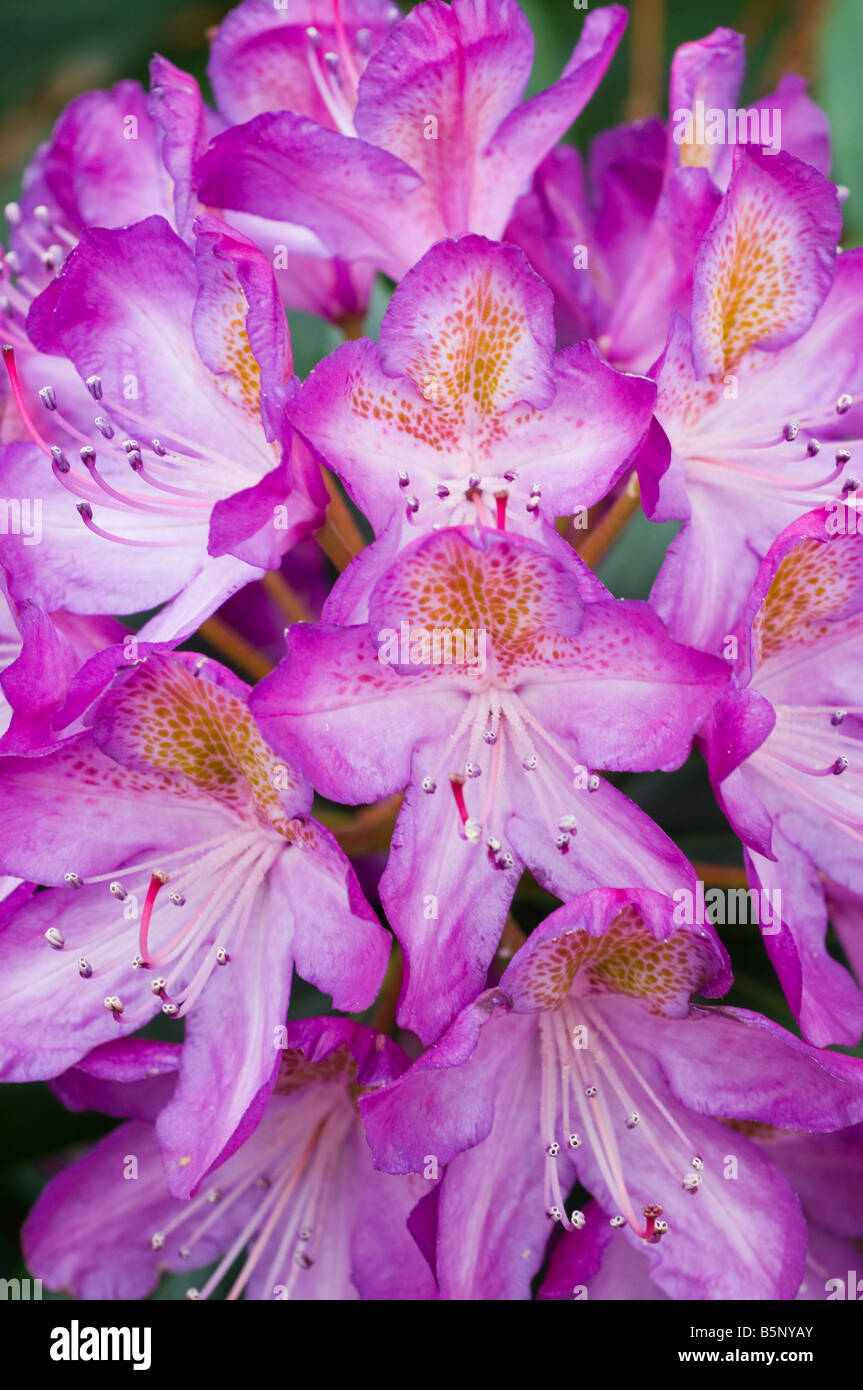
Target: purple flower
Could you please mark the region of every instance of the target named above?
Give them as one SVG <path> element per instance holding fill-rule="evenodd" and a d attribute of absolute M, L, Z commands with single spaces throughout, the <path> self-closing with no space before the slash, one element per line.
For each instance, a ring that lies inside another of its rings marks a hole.
<path fill-rule="evenodd" d="M 491 526 L 504 517 L 507 529 L 537 533 L 537 520 L 578 512 L 577 523 L 587 527 L 587 509 L 606 495 L 648 434 L 655 398 L 653 383 L 617 373 L 602 361 L 593 345 L 585 344 L 554 356 L 551 296 L 518 250 L 474 235 L 437 243 L 407 275 L 394 295 L 380 328 L 380 347 L 367 339 L 346 343 L 319 364 L 290 406 L 291 421 L 340 478 L 383 542 L 364 561 L 363 582 L 368 584 L 369 565 L 385 568 L 394 551 L 430 528 L 475 521 Z"/>
<path fill-rule="evenodd" d="M 6 753 L 42 752 L 59 742 L 61 735 L 111 679 L 114 669 L 152 651 L 152 644 L 140 643 L 115 619 L 79 615 L 60 611 L 48 614 L 32 602 L 12 603 L 1 593 L 2 617 L 0 621 L 0 689 L 2 732 L 0 750 Z"/>
<path fill-rule="evenodd" d="M 305 0 L 300 4 L 277 9 L 269 0 L 246 0 L 225 17 L 212 39 L 208 73 L 220 112 L 232 126 L 247 122 L 263 111 L 290 111 L 305 114 L 321 125 L 336 131 L 345 127 L 356 104 L 356 88 L 371 55 L 379 49 L 403 15 L 393 0 Z"/>
<path fill-rule="evenodd" d="M 278 564 L 285 549 L 320 526 L 327 495 L 303 442 L 293 439 L 284 413 L 294 387 L 287 326 L 269 265 L 253 244 L 215 218 L 199 219 L 195 255 L 159 217 L 152 217 L 125 230 L 87 230 L 55 280 L 30 308 L 26 327 L 30 342 L 15 336 L 21 354 L 17 371 L 11 349 L 3 349 L 24 428 L 32 442 L 5 445 L 0 462 L 6 492 L 39 499 L 44 534 L 38 547 L 13 534 L 0 539 L 0 551 L 14 597 L 34 598 L 46 609 L 128 612 L 174 600 L 144 631 L 145 638 L 168 639 L 189 633 L 231 593 Z"/>
<path fill-rule="evenodd" d="M 848 1273 L 859 1261 L 859 1240 L 863 1235 L 863 1204 L 859 1179 L 863 1145 L 863 1126 L 858 1125 L 831 1133 L 816 1134 L 777 1129 L 748 1121 L 731 1122 L 728 1147 L 733 1147 L 733 1131 L 737 1130 L 765 1153 L 792 1186 L 807 1220 L 807 1243 L 803 1277 L 795 1299 L 813 1301 L 857 1296 L 857 1288 L 848 1293 Z M 651 1263 L 646 1249 L 639 1250 L 634 1243 L 617 1239 L 607 1217 L 593 1200 L 584 1209 L 585 1224 L 575 1236 L 565 1236 L 555 1245 L 546 1275 L 538 1295 L 539 1299 L 660 1300 L 668 1297 L 650 1277 Z"/>
<path fill-rule="evenodd" d="M 375 1171 L 357 1110 L 357 1097 L 393 1079 L 408 1063 L 398 1047 L 383 1035 L 344 1019 L 315 1019 L 288 1025 L 286 1046 L 279 1056 L 275 1088 L 261 1115 L 243 1122 L 224 1161 L 209 1172 L 207 1186 L 191 1200 L 177 1201 L 166 1185 L 153 1118 L 170 1097 L 183 1050 L 171 1044 L 136 1041 L 103 1045 L 52 1086 L 72 1109 L 96 1108 L 131 1118 L 47 1184 L 24 1226 L 23 1243 L 28 1266 L 49 1288 L 66 1289 L 81 1299 L 141 1299 L 153 1290 L 163 1269 L 176 1272 L 216 1265 L 186 1297 L 209 1298 L 242 1255 L 243 1263 L 224 1296 L 268 1300 L 430 1299 L 436 1296 L 430 1272 L 406 1228 L 406 1216 L 427 1185 L 422 1179 L 392 1177 Z"/>
<path fill-rule="evenodd" d="M 613 601 L 566 546 L 555 554 L 525 538 L 478 527 L 439 531 L 408 546 L 370 592 L 367 623 L 350 627 L 304 624 L 290 629 L 288 657 L 253 693 L 252 706 L 269 742 L 300 767 L 322 795 L 351 803 L 367 803 L 408 787 L 380 891 L 387 915 L 406 952 L 406 977 L 399 1015 L 402 1024 L 430 1040 L 481 987 L 524 865 L 561 899 L 587 887 L 640 884 L 670 892 L 692 879 L 688 861 L 648 818 L 595 771 L 677 767 L 686 758 L 693 733 L 728 680 L 721 662 L 672 643 L 647 604 Z"/>
<path fill-rule="evenodd" d="M 198 165 L 200 196 L 208 204 L 295 222 L 311 230 L 335 257 L 367 259 L 397 280 L 439 239 L 471 231 L 500 238 L 517 198 L 532 173 L 584 107 L 603 76 L 625 26 L 626 12 L 619 5 L 591 12 L 559 83 L 523 101 L 532 65 L 533 43 L 528 23 L 514 0 L 427 0 L 399 22 L 362 69 L 359 32 L 343 28 L 329 57 L 316 36 L 289 31 L 290 62 L 284 66 L 286 99 L 298 103 L 288 110 L 260 115 L 219 135 Z M 257 25 L 259 7 L 243 6 L 228 29 L 224 52 L 214 49 L 213 82 L 225 84 L 223 58 L 231 59 L 236 31 Z M 247 49 L 237 83 L 244 94 L 257 82 Z M 274 42 L 264 26 L 264 83 L 269 83 Z M 308 79 L 302 72 L 303 57 L 323 108 L 314 106 Z"/>
<path fill-rule="evenodd" d="M 368 61 L 403 15 L 391 0 L 307 0 L 278 9 L 270 0 L 246 0 L 224 18 L 212 41 L 208 73 L 219 111 L 228 127 L 239 126 L 263 114 L 289 111 L 309 118 L 325 130 L 338 131 L 350 125 L 358 82 Z M 228 219 L 260 244 L 276 250 L 276 277 L 284 303 L 353 328 L 364 318 L 376 275 L 372 260 L 329 255 L 325 242 L 291 213 L 281 222 L 243 212 L 229 212 Z"/>
<path fill-rule="evenodd" d="M 703 729 L 706 753 L 717 798 L 743 843 L 750 884 L 756 892 L 768 891 L 780 905 L 781 929 L 765 933 L 764 942 L 804 1036 L 816 1043 L 856 1043 L 863 1027 L 863 998 L 847 972 L 825 950 L 827 913 L 819 869 L 835 884 L 837 892 L 859 894 L 863 807 L 861 784 L 860 644 L 863 633 L 863 535 L 856 533 L 857 509 L 837 505 L 834 511 L 814 512 L 789 527 L 771 548 L 762 565 L 736 635 L 732 634 L 736 680 Z"/>
<path fill-rule="evenodd" d="M 854 408 L 863 388 L 859 335 L 863 329 L 861 286 L 863 258 L 857 251 L 834 255 L 841 227 L 836 189 L 817 172 L 781 153 L 772 157 L 739 150 L 734 175 L 699 252 L 690 328 L 676 317 L 656 373 L 659 390 L 656 415 L 672 446 L 671 465 L 658 482 L 658 493 L 644 485 L 645 509 L 656 519 L 685 518 L 683 530 L 671 546 L 651 597 L 676 638 L 716 651 L 737 622 L 761 560 L 780 532 L 798 517 L 843 495 L 843 486 L 854 487 L 848 465 L 860 460 L 861 411 Z"/>
<path fill-rule="evenodd" d="M 161 154 L 161 131 L 151 115 L 149 98 L 136 81 L 121 81 L 109 90 L 87 92 L 73 100 L 61 114 L 47 143 L 41 147 L 25 172 L 20 201 L 6 205 L 10 251 L 7 261 L 20 286 L 12 299 L 19 304 L 19 294 L 28 299 L 48 285 L 86 228 L 96 226 L 111 228 L 129 225 L 155 214 L 173 220 L 174 208 L 171 179 L 167 177 Z"/>
<path fill-rule="evenodd" d="M 633 370 L 647 370 L 662 352 L 672 313 L 688 314 L 698 246 L 730 177 L 732 156 L 737 139 L 785 150 L 826 173 L 829 166 L 829 138 L 826 118 L 806 94 L 803 78 L 784 76 L 776 92 L 749 108 L 739 108 L 738 94 L 744 71 L 743 36 L 720 28 L 703 40 L 680 46 L 672 60 L 668 126 L 657 118 L 601 133 L 593 142 L 586 172 L 577 150 L 562 145 L 551 151 L 537 172 L 531 189 L 518 203 L 505 235 L 525 250 L 534 266 L 554 290 L 558 334 L 564 345 L 593 337 L 611 362 Z M 736 133 L 742 117 L 746 133 Z"/>
<path fill-rule="evenodd" d="M 691 995 L 716 994 L 728 987 L 722 950 L 710 929 L 673 928 L 673 903 L 653 892 L 603 890 L 584 895 L 552 914 L 513 958 L 499 984 L 461 1012 L 445 1035 L 391 1086 L 360 1101 L 368 1140 L 379 1166 L 392 1173 L 420 1172 L 432 1154 L 446 1171 L 438 1190 L 425 1203 L 425 1236 L 443 1298 L 527 1298 L 551 1229 L 562 1224 L 579 1241 L 585 1213 L 571 1210 L 567 1195 L 576 1178 L 610 1216 L 618 1238 L 645 1252 L 651 1277 L 666 1294 L 680 1299 L 791 1298 L 802 1279 L 807 1234 L 795 1195 L 777 1166 L 741 1132 L 732 1133 L 719 1119 L 755 1120 L 784 1129 L 833 1130 L 858 1122 L 863 1114 L 863 1065 L 859 1060 L 810 1048 L 757 1013 L 690 1003 Z"/>
<path fill-rule="evenodd" d="M 287 1010 L 293 967 L 348 1012 L 368 1007 L 376 995 L 388 957 L 388 938 L 359 889 L 353 870 L 329 833 L 308 815 L 311 788 L 265 745 L 247 710 L 246 687 L 226 670 L 193 654 L 154 656 L 120 677 L 89 714 L 91 732 L 74 737 L 48 756 L 0 761 L 0 789 L 5 829 L 3 871 L 51 889 L 19 888 L 3 906 L 2 1069 L 5 1080 L 55 1077 L 105 1040 L 138 1029 L 159 1012 L 188 1021 L 178 1092 L 158 1121 L 171 1191 L 182 1197 L 195 1189 L 249 1108 L 260 1108 L 272 1088 L 277 1058 L 272 1039 Z"/>
<path fill-rule="evenodd" d="M 196 79 L 158 55 L 151 64 L 151 111 L 162 132 L 162 158 L 174 182 L 174 199 L 178 229 L 188 225 L 192 217 L 207 206 L 198 198 L 196 165 L 210 141 L 236 120 L 279 108 L 293 67 L 283 42 L 294 26 L 289 15 L 266 0 L 232 11 L 216 34 L 210 70 L 218 106 L 214 112 L 204 104 Z M 256 243 L 272 263 L 281 300 L 287 306 L 340 322 L 364 317 L 374 278 L 374 267 L 364 263 L 351 264 L 329 256 L 325 246 L 315 234 L 291 221 L 278 221 L 237 212 L 225 219 Z M 333 24 L 333 5 L 319 2 L 306 7 L 306 23 L 318 22 L 324 31 Z M 276 74 L 271 64 L 278 54 L 280 80 L 268 81 Z M 239 118 L 231 114 L 239 108 L 249 113 Z"/>
<path fill-rule="evenodd" d="M 740 89 L 745 75 L 745 36 L 727 28 L 718 28 L 705 38 L 679 46 L 671 62 L 669 93 L 670 128 L 667 157 L 668 167 L 705 167 L 716 185 L 724 191 L 731 176 L 736 145 L 747 145 L 776 154 L 781 148 L 826 175 L 830 161 L 829 123 L 824 113 L 807 94 L 805 79 L 793 74 L 783 75 L 776 90 L 745 109 L 745 120 L 738 115 Z"/>
<path fill-rule="evenodd" d="M 109 90 L 88 92 L 72 101 L 59 118 L 49 141 L 41 148 L 25 172 L 21 198 L 5 208 L 10 225 L 10 266 L 18 278 L 18 289 L 28 297 L 45 287 L 87 227 L 123 227 L 155 214 L 164 216 L 184 239 L 194 242 L 193 219 L 206 208 L 198 199 L 193 167 L 210 140 L 231 123 L 222 111 L 206 107 L 195 79 L 158 54 L 151 63 L 151 93 L 146 93 L 137 82 L 121 81 Z M 256 242 L 272 262 L 283 303 L 337 320 L 364 314 L 373 279 L 373 268 L 331 260 L 317 237 L 304 228 L 240 214 L 227 220 Z M 215 44 L 220 56 L 217 90 L 230 110 L 238 105 L 223 62 L 227 39 L 233 68 L 240 83 L 252 49 L 258 63 L 264 34 L 240 36 L 242 10 L 225 20 Z M 253 7 L 259 20 L 268 21 L 273 39 L 284 33 L 286 14 L 267 1 Z M 261 79 L 251 114 L 280 107 L 282 98 Z M 309 13 L 307 20 L 316 19 L 326 32 L 325 18 Z M 322 6 L 332 24 L 332 6 Z M 248 85 L 243 100 L 250 102 Z"/>

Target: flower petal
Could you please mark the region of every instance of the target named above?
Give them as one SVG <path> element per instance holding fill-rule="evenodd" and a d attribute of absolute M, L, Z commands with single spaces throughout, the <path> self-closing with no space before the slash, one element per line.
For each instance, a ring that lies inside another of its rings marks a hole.
<path fill-rule="evenodd" d="M 698 256 L 692 306 L 693 354 L 697 377 L 730 373 L 746 350 L 754 346 L 773 351 L 794 341 L 809 327 L 829 289 L 841 224 L 836 188 L 814 170 L 782 152 L 769 156 L 751 146 L 738 149 L 734 175 Z"/>

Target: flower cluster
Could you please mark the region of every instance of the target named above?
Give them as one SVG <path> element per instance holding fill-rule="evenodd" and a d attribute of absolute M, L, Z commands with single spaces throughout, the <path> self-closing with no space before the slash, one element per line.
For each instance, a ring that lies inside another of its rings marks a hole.
<path fill-rule="evenodd" d="M 49 1181 L 25 1224 L 22 1246 L 32 1274 L 78 1298 L 146 1298 L 165 1271 L 186 1272 L 189 1299 L 824 1299 L 854 1265 L 863 1222 L 863 901 L 863 546 L 854 469 L 863 467 L 863 251 L 840 250 L 842 190 L 830 182 L 827 121 L 793 75 L 755 106 L 738 108 L 743 39 L 725 28 L 677 50 L 671 67 L 669 115 L 599 135 L 585 164 L 564 137 L 602 80 L 627 23 L 621 6 L 590 10 L 558 83 L 527 98 L 533 37 L 515 0 L 424 0 L 405 16 L 390 0 L 243 0 L 211 38 L 209 105 L 190 76 L 157 56 L 149 93 L 130 81 L 73 100 L 28 169 L 2 258 L 0 428 L 3 737 L 0 741 L 0 1078 L 48 1082 L 63 1104 L 124 1121 Z M 787 1023 L 723 1002 L 733 974 L 700 871 L 629 790 L 684 766 L 695 748 L 741 850 L 736 902 L 750 908 L 789 1009 Z M 649 522 L 679 523 L 648 600 L 616 599 L 596 575 L 597 562 L 640 506 Z M 302 380 L 295 375 L 286 309 L 320 316 L 346 339 Z M 377 334 L 361 336 L 374 287 L 392 292 Z"/>

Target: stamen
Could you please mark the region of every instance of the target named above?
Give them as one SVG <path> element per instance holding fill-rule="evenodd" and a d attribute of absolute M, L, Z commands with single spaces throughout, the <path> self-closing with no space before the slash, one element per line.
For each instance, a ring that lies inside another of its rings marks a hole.
<path fill-rule="evenodd" d="M 468 502 L 473 504 L 476 511 L 478 523 L 480 527 L 489 528 L 491 524 L 487 508 L 486 508 L 482 493 L 478 486 L 469 486 L 465 493 L 465 497 Z"/>
<path fill-rule="evenodd" d="M 175 545 L 175 541 L 140 540 L 119 536 L 104 529 L 94 522 L 91 504 L 87 502 L 80 502 L 76 508 L 84 523 L 91 532 L 101 538 L 120 544 L 138 548 L 169 548 Z"/>
<path fill-rule="evenodd" d="M 27 432 L 40 449 L 51 458 L 51 450 L 35 426 L 31 418 L 24 399 L 22 387 L 15 359 L 15 351 L 12 345 L 7 343 L 2 346 L 2 357 L 9 379 L 14 400 L 20 416 Z"/>
<path fill-rule="evenodd" d="M 464 777 L 458 773 L 450 776 L 450 783 L 463 829 L 464 838 L 473 843 L 478 843 L 481 837 L 482 827 L 480 822 L 470 817 L 465 803 L 464 790 Z"/>
<path fill-rule="evenodd" d="M 627 1186 L 625 1169 L 605 1093 L 605 1081 L 624 1106 L 626 1130 L 640 1130 L 642 1143 L 647 1141 L 674 1182 L 682 1184 L 687 1191 L 696 1193 L 702 1182 L 700 1171 L 685 1173 L 682 1165 L 676 1168 L 642 1116 L 643 1107 L 636 1108 L 620 1079 L 605 1046 L 613 1047 L 621 1070 L 627 1070 L 645 1094 L 649 1112 L 665 1121 L 688 1155 L 693 1151 L 679 1125 L 607 1028 L 597 1010 L 590 1007 L 587 996 L 569 995 L 556 1010 L 540 1015 L 542 1078 L 540 1097 L 540 1125 L 546 1154 L 545 1203 L 548 1214 L 570 1228 L 578 1227 L 573 1217 L 568 1223 L 555 1179 L 560 1148 L 555 1132 L 557 1117 L 553 1079 L 559 1078 L 563 1131 L 572 1150 L 581 1146 L 582 1137 L 570 1128 L 570 1102 L 573 1098 L 579 1110 L 593 1154 L 608 1194 L 621 1213 L 610 1220 L 613 1227 L 628 1224 L 645 1243 L 656 1243 L 668 1229 L 668 1223 L 662 1220 L 662 1207 L 654 1201 L 641 1208 L 641 1221 Z M 579 1046 L 582 1020 L 591 1032 L 590 1065 L 594 1076 L 587 1074 L 587 1058 Z M 702 1160 L 690 1159 L 691 1167 L 704 1169 Z"/>
<path fill-rule="evenodd" d="M 844 833 L 863 845 L 863 817 L 859 814 L 844 814 L 827 798 L 813 795 L 804 784 L 794 783 L 794 789 L 796 794 L 815 806 L 819 812 Z M 757 752 L 759 771 L 781 785 L 786 791 L 789 784 L 787 773 L 788 768 L 808 774 L 813 770 L 793 763 L 781 752 L 772 751 L 769 745 L 775 743 L 775 730 L 770 739 Z M 834 764 L 815 776 L 824 777 L 833 774 Z"/>
<path fill-rule="evenodd" d="M 234 832 L 227 832 L 167 854 L 163 854 L 130 866 L 124 866 L 122 871 L 127 878 L 138 872 L 150 872 L 155 868 L 180 858 L 188 858 L 205 850 L 213 850 L 217 846 L 225 846 L 234 839 Z M 123 885 L 114 877 L 116 869 L 108 873 L 88 876 L 86 880 L 80 879 L 77 874 L 65 876 L 67 883 L 74 879 L 79 879 L 77 886 L 82 886 L 85 881 L 90 885 L 111 880 L 108 890 L 115 896 L 122 896 L 120 892 L 115 893 L 115 889 L 122 889 Z"/>
<path fill-rule="evenodd" d="M 148 933 L 150 921 L 157 896 L 160 890 L 169 880 L 169 875 L 163 869 L 156 869 L 152 874 L 145 901 L 141 919 L 139 934 L 139 949 L 144 960 L 148 960 Z"/>
<path fill-rule="evenodd" d="M 649 1204 L 642 1209 L 642 1213 L 646 1219 L 646 1225 L 644 1238 L 647 1243 L 656 1244 L 668 1228 L 667 1223 L 660 1220 L 663 1210 L 659 1204 Z"/>
<path fill-rule="evenodd" d="M 344 25 L 341 10 L 340 0 L 333 0 L 334 25 L 340 54 L 344 63 L 347 76 L 355 92 L 359 82 L 360 74 L 353 58 Z"/>
<path fill-rule="evenodd" d="M 783 757 L 783 761 L 791 768 L 806 775 L 818 778 L 834 775 L 839 775 L 845 771 L 849 765 L 849 760 L 845 754 L 840 754 L 833 762 L 826 767 L 821 768 L 811 767 L 787 757 Z"/>
<path fill-rule="evenodd" d="M 332 79 L 332 74 L 325 75 L 320 58 L 321 34 L 313 25 L 305 30 L 308 43 L 306 55 L 307 63 L 313 82 L 337 129 L 343 134 L 350 136 L 355 135 L 352 113 L 339 86 Z"/>
<path fill-rule="evenodd" d="M 121 504 L 124 509 L 128 508 L 158 516 L 168 516 L 175 515 L 184 509 L 166 501 L 153 503 L 131 494 L 122 492 L 109 483 L 99 472 L 96 465 L 96 451 L 91 444 L 80 447 L 79 453 L 91 479 L 106 496 Z M 177 491 L 184 495 L 201 499 L 199 505 L 206 509 L 212 504 L 199 493 L 188 493 L 184 490 L 165 487 L 165 491 Z M 134 453 L 128 457 L 134 470 Z M 138 472 L 143 473 L 142 467 Z"/>

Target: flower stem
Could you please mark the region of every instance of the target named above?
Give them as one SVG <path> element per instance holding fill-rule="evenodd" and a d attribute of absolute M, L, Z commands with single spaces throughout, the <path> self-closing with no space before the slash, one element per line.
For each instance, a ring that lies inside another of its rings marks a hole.
<path fill-rule="evenodd" d="M 631 0 L 629 43 L 630 48 L 629 83 L 626 111 L 626 122 L 635 122 L 654 115 L 662 108 L 665 29 L 665 0 Z"/>
<path fill-rule="evenodd" d="M 214 616 L 204 621 L 198 629 L 198 635 L 247 677 L 255 681 L 267 675 L 274 668 L 270 662 L 221 618 Z"/>
<path fill-rule="evenodd" d="M 695 861 L 693 865 L 697 878 L 706 884 L 721 888 L 747 888 L 747 877 L 744 869 L 738 866 Z"/>
<path fill-rule="evenodd" d="M 345 340 L 357 340 L 363 337 L 364 320 L 364 315 L 360 314 L 347 314 L 339 321 L 338 326 L 342 333 Z"/>
<path fill-rule="evenodd" d="M 322 477 L 330 499 L 324 525 L 316 535 L 316 539 L 326 555 L 341 573 L 351 561 L 364 548 L 366 543 L 332 475 L 328 470 L 322 468 Z"/>
<path fill-rule="evenodd" d="M 279 571 L 273 570 L 266 573 L 260 582 L 262 587 L 267 593 L 281 613 L 291 623 L 312 621 L 312 615 L 303 598 L 294 591 Z"/>
<path fill-rule="evenodd" d="M 611 546 L 617 539 L 625 527 L 640 508 L 640 492 L 637 476 L 633 471 L 625 489 L 608 509 L 597 524 L 586 532 L 581 539 L 571 542 L 580 558 L 595 571 Z"/>

